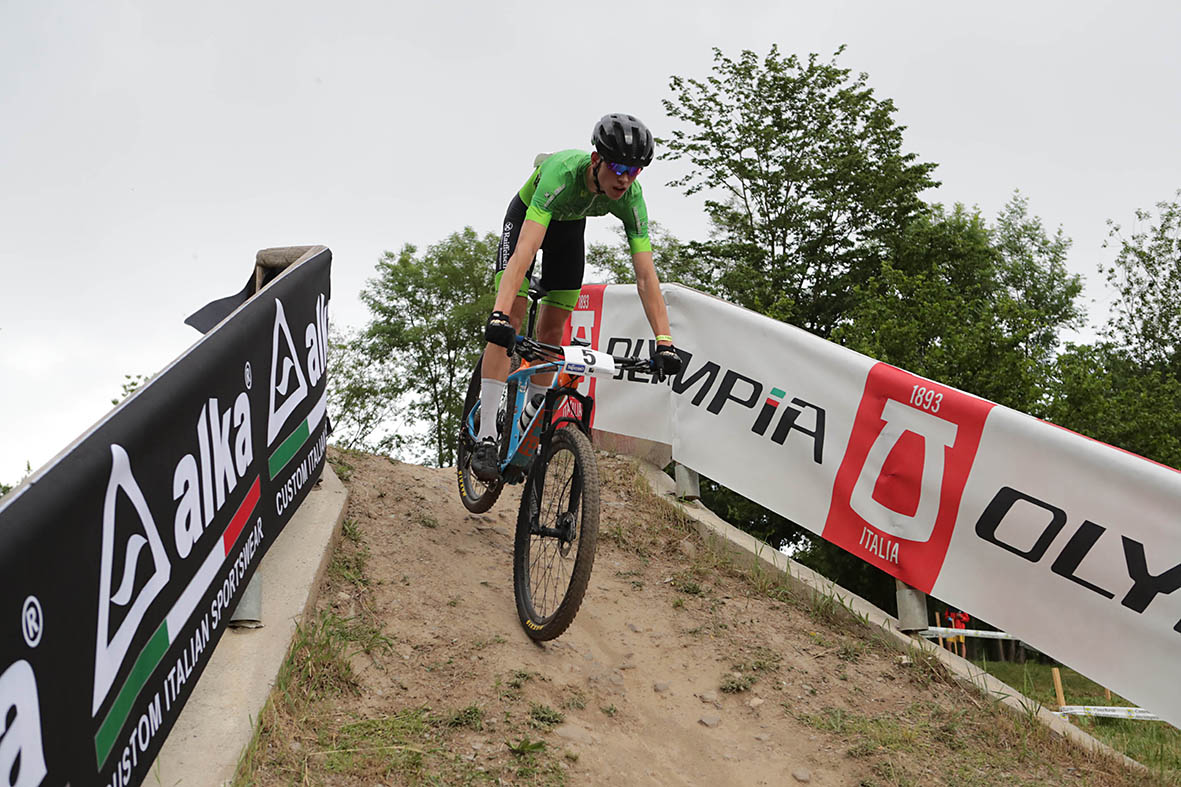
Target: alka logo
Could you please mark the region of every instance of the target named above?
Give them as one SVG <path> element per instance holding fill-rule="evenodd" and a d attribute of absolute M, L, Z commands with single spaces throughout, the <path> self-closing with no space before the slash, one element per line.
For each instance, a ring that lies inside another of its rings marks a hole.
<path fill-rule="evenodd" d="M 315 321 L 306 327 L 304 338 L 308 374 L 306 379 L 299 359 L 304 354 L 298 352 L 289 327 L 282 302 L 275 298 L 275 315 L 273 328 L 267 437 L 268 446 L 273 444 L 287 421 L 321 379 L 326 367 L 327 335 L 327 304 L 324 295 L 320 294 L 316 301 Z"/>
<path fill-rule="evenodd" d="M 128 452 L 119 444 L 111 444 L 111 468 L 103 508 L 103 527 L 92 713 L 96 714 L 107 696 L 149 607 L 169 582 L 172 567 L 159 528 L 133 472 Z M 254 457 L 252 439 L 250 398 L 244 390 L 223 410 L 217 398 L 208 398 L 194 422 L 197 451 L 185 455 L 175 464 L 172 478 L 174 554 L 185 560 L 249 471 Z"/>
<path fill-rule="evenodd" d="M 966 483 L 992 403 L 952 389 L 942 387 L 886 364 L 878 364 L 871 369 L 842 462 L 835 479 L 828 516 L 821 536 L 925 592 L 929 592 L 944 560 Z"/>
<path fill-rule="evenodd" d="M 34 787 L 41 784 L 48 772 L 44 756 L 38 692 L 35 674 L 30 664 L 24 660 L 17 660 L 0 674 L 0 776 L 3 784 L 13 787 Z"/>

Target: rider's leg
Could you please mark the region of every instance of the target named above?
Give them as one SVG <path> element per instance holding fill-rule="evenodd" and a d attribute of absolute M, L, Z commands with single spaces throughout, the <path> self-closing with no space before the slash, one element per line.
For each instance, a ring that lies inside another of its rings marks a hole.
<path fill-rule="evenodd" d="M 488 342 L 485 348 L 481 373 L 482 380 L 481 395 L 481 412 L 487 414 L 497 412 L 504 389 L 511 361 L 504 347 Z M 510 313 L 510 320 L 515 330 L 519 335 L 527 308 L 527 298 L 517 296 Z M 495 440 L 498 436 L 495 416 L 489 418 L 481 417 L 478 439 L 491 438 Z"/>
<path fill-rule="evenodd" d="M 484 352 L 481 375 L 481 412 L 490 417 L 481 417 L 478 438 L 480 442 L 487 440 L 496 440 L 498 436 L 495 416 L 505 389 L 505 383 L 510 367 L 510 359 L 504 347 L 487 342 Z M 519 196 L 514 196 L 506 212 L 495 264 L 497 287 L 517 244 L 526 209 Z M 519 296 L 514 300 L 510 313 L 510 320 L 518 334 L 526 308 L 526 299 Z"/>
<path fill-rule="evenodd" d="M 541 283 L 547 294 L 541 301 L 538 315 L 537 336 L 540 341 L 550 344 L 559 344 L 565 327 L 577 302 L 585 266 L 585 218 L 571 221 L 551 221 L 543 246 L 544 252 Z M 536 384 L 539 390 L 549 387 L 553 373 L 531 377 L 531 384 Z M 530 399 L 535 392 L 531 387 Z"/>
<path fill-rule="evenodd" d="M 540 342 L 551 344 L 560 344 L 565 326 L 570 317 L 570 310 L 559 306 L 543 303 L 539 307 L 537 327 L 537 337 Z M 548 388 L 552 380 L 553 373 L 534 375 L 529 382 L 536 383 L 541 389 Z"/>

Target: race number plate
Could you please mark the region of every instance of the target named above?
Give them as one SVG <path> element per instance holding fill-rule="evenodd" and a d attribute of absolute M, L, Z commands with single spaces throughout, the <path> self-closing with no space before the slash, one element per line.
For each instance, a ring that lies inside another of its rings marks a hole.
<path fill-rule="evenodd" d="M 565 371 L 573 375 L 596 376 L 613 376 L 616 371 L 613 356 L 585 347 L 568 346 L 563 347 Z"/>

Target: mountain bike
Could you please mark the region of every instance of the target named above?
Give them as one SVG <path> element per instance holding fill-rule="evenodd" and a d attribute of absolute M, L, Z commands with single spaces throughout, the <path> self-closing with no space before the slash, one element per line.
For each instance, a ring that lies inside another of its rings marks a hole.
<path fill-rule="evenodd" d="M 457 451 L 457 478 L 462 505 L 476 514 L 489 510 L 506 484 L 524 483 L 514 539 L 513 582 L 518 615 L 528 636 L 541 642 L 561 635 L 572 622 L 583 600 L 597 549 L 600 480 L 589 431 L 594 399 L 576 390 L 584 376 L 613 376 L 620 370 L 655 370 L 651 359 L 613 356 L 577 342 L 570 346 L 547 345 L 532 338 L 537 302 L 545 292 L 532 286 L 527 334 L 516 338 L 514 353 L 521 365 L 507 377 L 506 395 L 496 416 L 500 434 L 500 479 L 487 484 L 478 480 L 469 467 L 482 416 L 480 401 L 482 359 L 474 366 L 463 408 Z M 524 426 L 516 415 L 524 406 L 528 379 L 538 374 L 555 374 L 542 404 Z"/>

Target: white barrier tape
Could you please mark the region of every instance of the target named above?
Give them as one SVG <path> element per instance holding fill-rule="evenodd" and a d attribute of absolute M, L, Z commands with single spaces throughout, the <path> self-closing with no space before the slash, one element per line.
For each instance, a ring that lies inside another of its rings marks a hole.
<path fill-rule="evenodd" d="M 1060 716 L 1076 715 L 1098 717 L 1125 718 L 1143 720 L 1162 720 L 1156 715 L 1139 707 L 1101 706 L 1062 706 L 1056 713 Z"/>
<path fill-rule="evenodd" d="M 928 638 L 961 636 L 1005 640 L 1017 640 L 1018 638 L 1005 632 L 967 629 L 960 629 L 944 627 L 930 627 L 918 633 Z"/>

